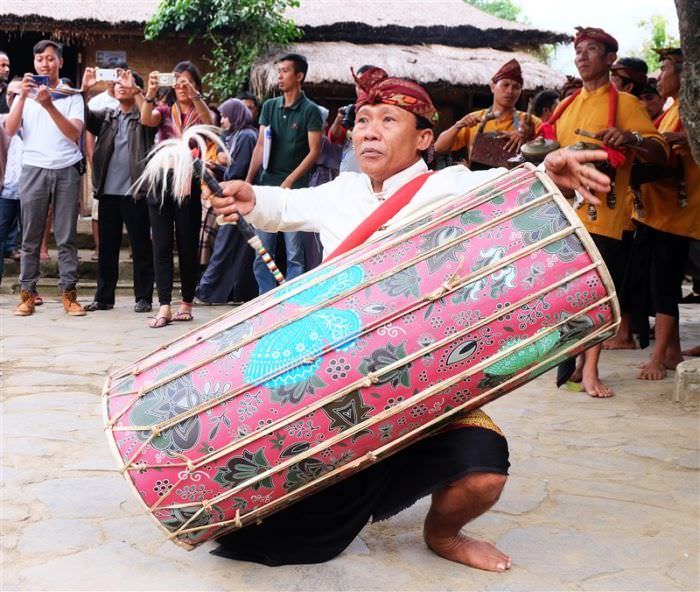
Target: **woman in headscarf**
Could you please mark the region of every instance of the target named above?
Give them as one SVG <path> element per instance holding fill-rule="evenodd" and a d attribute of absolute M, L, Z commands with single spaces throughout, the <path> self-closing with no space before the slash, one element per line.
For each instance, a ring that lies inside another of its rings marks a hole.
<path fill-rule="evenodd" d="M 247 301 L 257 296 L 258 289 L 253 272 L 254 253 L 234 225 L 224 225 L 218 229 L 211 257 L 196 292 L 197 301 L 206 304 L 222 304 Z M 237 99 L 229 99 L 219 106 L 222 127 L 224 131 L 223 139 L 230 156 L 230 163 L 224 171 L 224 180 L 245 179 L 257 138 L 257 132 L 250 112 L 243 102 Z"/>

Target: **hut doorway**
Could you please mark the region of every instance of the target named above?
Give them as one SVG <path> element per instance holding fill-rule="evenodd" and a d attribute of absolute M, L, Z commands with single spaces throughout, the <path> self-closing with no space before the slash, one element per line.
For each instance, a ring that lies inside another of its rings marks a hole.
<path fill-rule="evenodd" d="M 9 55 L 10 61 L 10 77 L 21 76 L 28 72 L 34 73 L 32 48 L 37 43 L 48 36 L 38 32 L 0 32 L 0 49 Z M 69 45 L 65 44 L 63 50 L 64 65 L 60 72 L 60 77 L 68 77 L 74 86 L 79 86 L 81 81 L 80 76 L 82 75 L 81 64 L 83 52 L 81 47 L 77 45 Z"/>

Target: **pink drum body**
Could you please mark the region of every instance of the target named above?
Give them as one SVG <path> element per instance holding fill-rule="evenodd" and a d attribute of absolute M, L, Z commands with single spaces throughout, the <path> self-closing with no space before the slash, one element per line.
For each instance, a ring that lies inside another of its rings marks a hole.
<path fill-rule="evenodd" d="M 108 436 L 124 474 L 150 512 L 174 540 L 190 548 L 233 529 L 244 527 L 390 454 L 472 410 L 530 380 L 573 355 L 611 336 L 620 318 L 612 284 L 599 255 L 575 213 L 544 175 L 525 166 L 406 223 L 401 227 L 201 327 L 111 376 L 105 385 L 104 408 Z"/>

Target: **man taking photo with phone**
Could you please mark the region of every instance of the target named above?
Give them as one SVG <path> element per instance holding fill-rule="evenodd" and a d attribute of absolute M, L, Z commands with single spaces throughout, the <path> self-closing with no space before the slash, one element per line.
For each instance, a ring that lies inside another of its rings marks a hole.
<path fill-rule="evenodd" d="M 42 40 L 33 47 L 34 65 L 38 77 L 26 73 L 23 79 L 20 94 L 13 103 L 11 111 L 5 122 L 5 128 L 9 136 L 13 136 L 22 128 L 24 146 L 20 184 L 22 227 L 22 243 L 20 265 L 20 302 L 15 311 L 16 316 L 28 316 L 34 313 L 36 286 L 40 273 L 40 248 L 49 206 L 53 205 L 54 232 L 58 249 L 59 281 L 65 312 L 72 316 L 82 316 L 86 313 L 77 300 L 78 261 L 76 239 L 80 177 L 83 157 L 78 145 L 82 132 L 84 120 L 84 103 L 80 93 L 53 100 L 51 90 L 59 85 L 59 71 L 63 64 L 61 44 L 50 40 Z"/>

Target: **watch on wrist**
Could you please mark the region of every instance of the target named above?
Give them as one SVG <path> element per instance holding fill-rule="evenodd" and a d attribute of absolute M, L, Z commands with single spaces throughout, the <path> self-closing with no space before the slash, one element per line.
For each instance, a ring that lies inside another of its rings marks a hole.
<path fill-rule="evenodd" d="M 637 146 L 641 146 L 644 140 L 644 137 L 638 132 L 633 130 L 632 134 L 634 138 L 634 145 Z"/>
<path fill-rule="evenodd" d="M 155 104 L 155 97 L 149 99 L 148 97 L 145 97 L 145 101 L 148 103 L 153 104 Z"/>

